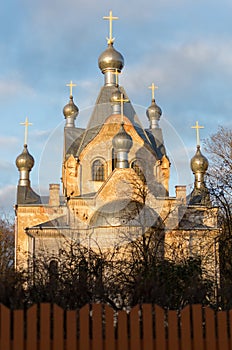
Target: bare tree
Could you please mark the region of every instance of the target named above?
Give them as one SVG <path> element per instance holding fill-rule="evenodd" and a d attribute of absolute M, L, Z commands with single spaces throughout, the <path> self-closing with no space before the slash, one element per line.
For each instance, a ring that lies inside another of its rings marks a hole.
<path fill-rule="evenodd" d="M 204 142 L 206 151 L 210 162 L 207 178 L 207 183 L 213 203 L 219 208 L 219 223 L 221 230 L 221 234 L 219 238 L 220 244 L 220 255 L 221 277 L 221 295 L 222 307 L 231 307 L 232 303 L 232 259 L 231 255 L 232 243 L 232 130 L 221 126 L 216 133 L 212 135 Z"/>

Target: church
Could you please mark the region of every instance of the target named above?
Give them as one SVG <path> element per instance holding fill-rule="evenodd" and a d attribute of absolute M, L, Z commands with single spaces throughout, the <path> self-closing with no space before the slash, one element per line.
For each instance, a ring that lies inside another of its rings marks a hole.
<path fill-rule="evenodd" d="M 142 125 L 124 87 L 119 84 L 119 78 L 124 66 L 124 59 L 121 53 L 116 50 L 112 33 L 112 23 L 115 18 L 110 10 L 109 16 L 103 18 L 109 20 L 109 35 L 106 48 L 98 57 L 98 66 L 104 77 L 104 84 L 100 91 L 86 128 L 79 127 L 78 122 L 79 109 L 75 103 L 73 95 L 73 83 L 68 84 L 70 91 L 69 101 L 63 108 L 64 121 L 63 144 L 63 156 L 61 184 L 49 184 L 49 197 L 43 198 L 33 190 L 29 177 L 34 164 L 34 158 L 29 152 L 26 137 L 22 153 L 16 159 L 19 176 L 15 209 L 16 220 L 15 231 L 15 260 L 16 268 L 27 268 L 34 257 L 40 254 L 56 259 L 65 241 L 74 240 L 80 245 L 97 250 L 99 246 L 103 250 L 123 247 L 130 240 L 135 240 L 151 232 L 155 233 L 162 242 L 161 252 L 163 258 L 172 259 L 174 251 L 176 260 L 184 257 L 200 256 L 204 269 L 215 279 L 215 284 L 219 284 L 218 242 L 217 208 L 212 207 L 204 178 L 209 163 L 201 152 L 199 140 L 196 151 L 191 160 L 191 167 L 195 180 L 192 192 L 186 195 L 186 185 L 176 185 L 175 197 L 169 195 L 170 163 L 166 150 L 162 130 L 159 123 L 162 116 L 162 111 L 155 101 L 155 84 L 150 85 L 152 94 L 151 103 L 147 109 L 148 127 Z M 195 128 L 199 137 L 199 127 L 197 122 Z M 26 133 L 29 122 L 26 119 L 25 126 Z"/>

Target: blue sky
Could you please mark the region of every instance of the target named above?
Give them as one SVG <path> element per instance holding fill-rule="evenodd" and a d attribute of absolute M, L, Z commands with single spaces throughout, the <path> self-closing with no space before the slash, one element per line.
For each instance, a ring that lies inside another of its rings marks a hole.
<path fill-rule="evenodd" d="M 120 19 L 114 22 L 113 29 L 115 40 L 115 48 L 124 55 L 125 64 L 120 80 L 145 127 L 149 127 L 146 117 L 146 108 L 150 105 L 151 93 L 148 86 L 153 82 L 160 87 L 156 92 L 156 100 L 163 112 L 160 124 L 163 129 L 167 150 L 172 163 L 171 195 L 175 184 L 185 184 L 189 190 L 193 181 L 188 159 L 194 155 L 196 142 L 195 132 L 190 128 L 198 120 L 200 124 L 205 126 L 201 133 L 201 140 L 217 131 L 219 125 L 231 128 L 232 102 L 232 23 L 232 2 L 228 0 L 217 1 L 181 0 L 94 1 L 88 0 L 39 0 L 9 0 L 2 3 L 0 13 L 0 95 L 1 117 L 0 140 L 0 209 L 13 208 L 18 175 L 14 160 L 23 149 L 24 129 L 20 124 L 27 116 L 33 125 L 29 130 L 29 151 L 34 156 L 36 164 L 31 173 L 32 188 L 44 194 L 48 188 L 48 183 L 59 183 L 61 174 L 62 132 L 64 121 L 62 110 L 68 99 L 69 91 L 65 84 L 72 80 L 78 85 L 74 91 L 74 99 L 80 110 L 77 125 L 86 126 L 93 105 L 103 82 L 103 76 L 99 70 L 97 62 L 99 54 L 106 49 L 106 37 L 108 33 L 108 23 L 102 19 L 112 8 L 113 14 Z"/>

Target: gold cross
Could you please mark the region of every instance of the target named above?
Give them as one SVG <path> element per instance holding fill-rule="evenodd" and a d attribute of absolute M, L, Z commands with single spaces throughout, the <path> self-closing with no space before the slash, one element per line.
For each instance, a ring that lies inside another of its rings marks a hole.
<path fill-rule="evenodd" d="M 129 100 L 128 99 L 124 99 L 123 97 L 123 93 L 121 93 L 121 98 L 116 100 L 117 101 L 121 103 L 121 122 L 123 122 L 123 121 L 124 107 L 123 109 L 124 105 L 124 102 L 129 102 Z"/>
<path fill-rule="evenodd" d="M 152 90 L 152 100 L 156 99 L 155 98 L 155 89 L 158 89 L 158 86 L 155 86 L 153 82 L 152 85 L 148 87 L 148 88 Z"/>
<path fill-rule="evenodd" d="M 25 122 L 20 123 L 20 125 L 21 125 L 25 126 L 25 130 L 24 141 L 24 145 L 27 145 L 28 133 L 28 126 L 34 125 L 33 124 L 28 122 L 28 117 L 26 117 Z"/>
<path fill-rule="evenodd" d="M 120 72 L 116 69 L 117 70 L 112 73 L 116 75 L 116 86 L 118 86 L 118 75 L 122 73 Z"/>
<path fill-rule="evenodd" d="M 66 84 L 66 86 L 70 87 L 70 96 L 74 96 L 72 94 L 72 88 L 76 86 L 78 86 L 72 82 L 72 79 L 69 84 Z"/>
<path fill-rule="evenodd" d="M 196 129 L 197 144 L 197 146 L 200 146 L 200 140 L 199 129 L 205 128 L 203 127 L 205 126 L 200 126 L 198 123 L 198 121 L 196 121 L 196 125 L 191 127 L 192 128 Z"/>
<path fill-rule="evenodd" d="M 111 11 L 110 9 L 109 16 L 104 16 L 103 19 L 109 20 L 109 39 L 107 36 L 107 40 L 108 44 L 112 44 L 113 43 L 115 38 L 112 37 L 112 24 L 113 20 L 118 20 L 118 17 L 113 17 L 112 13 L 112 9 Z"/>

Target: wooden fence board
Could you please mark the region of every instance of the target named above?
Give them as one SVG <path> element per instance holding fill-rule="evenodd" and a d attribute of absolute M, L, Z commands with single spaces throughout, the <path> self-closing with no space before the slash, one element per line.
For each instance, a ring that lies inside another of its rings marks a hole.
<path fill-rule="evenodd" d="M 200 305 L 193 305 L 192 308 L 193 327 L 193 349 L 196 350 L 204 350 L 203 330 L 202 315 L 202 306 Z"/>
<path fill-rule="evenodd" d="M 232 349 L 232 310 L 230 310 L 229 313 L 229 325 L 230 339 L 230 349 Z"/>
<path fill-rule="evenodd" d="M 153 336 L 153 314 L 152 305 L 150 304 L 143 304 L 142 307 L 142 315 L 143 335 L 143 349 L 148 350 L 153 350 L 153 345 L 154 341 Z"/>
<path fill-rule="evenodd" d="M 180 326 L 181 330 L 181 341 L 180 339 L 181 345 L 181 349 L 185 350 L 186 349 L 190 350 L 192 349 L 191 334 L 190 312 L 190 307 L 188 304 L 181 312 L 181 322 Z"/>
<path fill-rule="evenodd" d="M 14 310 L 13 315 L 13 349 L 18 350 L 25 350 L 24 343 L 24 311 L 22 310 Z"/>
<path fill-rule="evenodd" d="M 53 312 L 53 350 L 64 350 L 64 310 L 56 305 L 54 305 Z"/>
<path fill-rule="evenodd" d="M 10 350 L 10 310 L 3 305 L 0 305 L 1 322 L 0 329 L 0 350 Z"/>
<path fill-rule="evenodd" d="M 0 305 L 0 350 L 122 350 L 232 350 L 232 310 L 216 312 L 209 308 L 205 308 L 201 305 L 188 306 L 183 309 L 178 318 L 178 311 L 170 310 L 166 313 L 160 306 L 147 304 L 137 305 L 128 313 L 124 311 L 115 312 L 111 307 L 101 304 L 93 304 L 91 310 L 89 305 L 84 306 L 80 311 L 66 311 L 55 305 L 41 304 L 33 306 L 26 311 L 22 310 L 13 310 L 11 318 L 11 311 L 3 305 Z"/>
<path fill-rule="evenodd" d="M 51 348 L 51 323 L 50 325 L 51 319 L 51 304 L 45 303 L 47 304 L 40 304 L 40 350 L 50 350 Z"/>
<path fill-rule="evenodd" d="M 169 310 L 168 313 L 168 350 L 179 350 L 179 346 L 178 331 L 178 326 L 177 311 Z"/>
<path fill-rule="evenodd" d="M 85 305 L 85 306 L 81 308 L 79 315 L 80 319 L 79 320 L 80 331 L 79 340 L 79 350 L 90 350 L 90 337 L 89 318 L 89 305 Z"/>
<path fill-rule="evenodd" d="M 206 350 L 216 350 L 216 336 L 215 329 L 216 331 L 215 324 L 215 311 L 207 307 L 205 310 L 205 330 L 206 334 L 205 336 Z"/>
<path fill-rule="evenodd" d="M 26 330 L 27 330 L 26 350 L 37 350 L 38 341 L 37 340 L 37 305 L 34 305 L 28 309 L 26 313 L 26 320 L 27 326 Z"/>
<path fill-rule="evenodd" d="M 127 320 L 127 313 L 124 311 L 118 311 L 118 349 L 128 350 L 128 334 L 127 325 L 128 327 Z"/>
<path fill-rule="evenodd" d="M 102 304 L 93 304 L 92 307 L 92 337 L 93 335 L 92 344 L 92 350 L 96 350 L 103 349 L 103 341 L 102 322 Z"/>
<path fill-rule="evenodd" d="M 112 308 L 107 305 L 105 305 L 105 346 L 105 350 L 114 350 L 116 349 L 115 342 L 115 338 L 114 319 L 114 312 Z"/>
<path fill-rule="evenodd" d="M 139 313 L 140 309 L 138 305 L 134 307 L 133 308 L 130 312 L 130 349 L 137 350 L 141 350 L 141 344 L 140 325 Z"/>
<path fill-rule="evenodd" d="M 229 342 L 227 328 L 227 312 L 225 311 L 220 311 L 217 313 L 218 329 L 218 349 L 221 350 L 229 350 Z"/>
<path fill-rule="evenodd" d="M 77 312 L 72 310 L 71 312 L 70 310 L 66 312 L 66 349 L 69 350 L 76 350 L 77 348 Z"/>
<path fill-rule="evenodd" d="M 166 350 L 165 328 L 164 310 L 160 307 L 156 305 L 155 306 L 155 324 L 156 342 L 156 350 Z"/>

